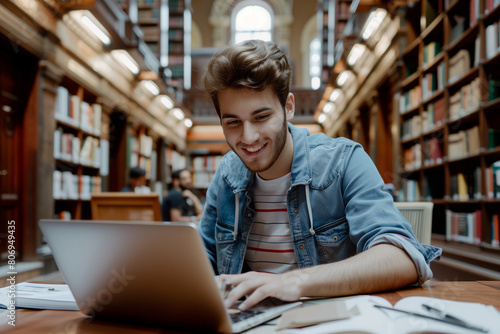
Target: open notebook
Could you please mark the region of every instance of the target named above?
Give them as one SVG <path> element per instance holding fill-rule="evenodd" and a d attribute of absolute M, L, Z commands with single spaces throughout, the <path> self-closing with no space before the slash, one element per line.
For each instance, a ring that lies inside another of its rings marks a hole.
<path fill-rule="evenodd" d="M 155 326 L 222 332 L 240 332 L 276 317 L 286 310 L 296 306 L 301 303 L 279 303 L 269 300 L 247 312 L 231 314 L 223 307 L 223 301 L 216 283 L 213 272 L 195 225 L 191 224 L 165 223 L 40 220 L 39 225 L 53 253 L 56 264 L 73 294 L 81 311 L 96 318 L 101 318 L 119 321 L 133 321 Z"/>

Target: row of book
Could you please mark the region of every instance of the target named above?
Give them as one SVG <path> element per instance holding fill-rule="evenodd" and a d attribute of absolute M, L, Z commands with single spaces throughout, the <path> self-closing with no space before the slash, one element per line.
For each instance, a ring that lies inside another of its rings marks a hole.
<path fill-rule="evenodd" d="M 454 212 L 450 210 L 446 210 L 446 240 L 478 245 L 482 243 L 482 224 L 484 223 L 481 210 L 477 210 L 473 212 Z M 489 223 L 491 233 L 490 242 L 492 246 L 497 247 L 500 245 L 499 218 L 499 214 L 495 213 L 491 215 Z"/>
<path fill-rule="evenodd" d="M 213 178 L 216 170 L 220 164 L 222 157 L 221 155 L 215 155 L 213 156 L 200 156 L 193 158 L 193 170 L 194 168 L 193 181 L 194 187 L 200 189 L 206 189 L 209 185 Z"/>
<path fill-rule="evenodd" d="M 406 178 L 402 178 L 401 183 L 401 187 L 398 193 L 397 194 L 397 199 L 399 202 L 403 202 L 408 201 L 408 202 L 420 200 L 421 196 L 421 193 L 419 185 L 417 180 L 410 179 Z"/>
<path fill-rule="evenodd" d="M 499 161 L 493 162 L 490 166 L 486 168 L 485 172 L 485 176 L 487 189 L 487 199 L 500 199 L 500 159 Z"/>
<path fill-rule="evenodd" d="M 488 101 L 492 101 L 498 98 L 500 98 L 500 80 L 489 80 L 488 83 Z"/>
<path fill-rule="evenodd" d="M 433 61 L 436 57 L 441 51 L 441 45 L 442 43 L 437 41 L 433 41 L 428 44 L 424 46 L 423 53 L 423 64 L 424 66 L 433 62 Z"/>
<path fill-rule="evenodd" d="M 422 116 L 418 115 L 416 115 L 401 123 L 401 131 L 400 136 L 402 140 L 403 140 L 415 137 L 421 134 L 422 132 Z"/>
<path fill-rule="evenodd" d="M 470 0 L 470 4 L 469 9 L 470 14 L 469 18 L 470 26 L 474 26 L 477 22 L 480 17 L 483 16 L 483 13 L 481 13 L 481 3 L 483 4 L 484 12 L 484 16 L 492 12 L 495 8 L 496 7 L 500 5 L 500 0 Z"/>
<path fill-rule="evenodd" d="M 160 16 L 160 8 L 158 7 L 153 7 L 151 8 L 141 8 L 141 10 L 138 10 L 138 20 L 140 24 L 142 20 L 143 21 L 151 22 L 154 21 L 159 22 Z"/>
<path fill-rule="evenodd" d="M 500 146 L 500 129 L 495 129 L 491 128 L 489 129 L 488 130 L 488 148 L 491 149 L 495 149 L 495 148 Z"/>
<path fill-rule="evenodd" d="M 486 43 L 485 41 L 486 49 L 486 58 L 488 59 L 492 58 L 497 55 L 500 51 L 500 33 L 499 28 L 500 24 L 500 20 L 486 27 L 485 31 Z"/>
<path fill-rule="evenodd" d="M 137 166 L 143 169 L 146 173 L 146 179 L 153 181 L 156 181 L 157 175 L 157 156 L 156 152 L 152 152 L 151 156 L 150 157 L 140 156 L 137 157 L 137 161 L 132 161 L 131 167 L 132 166 Z"/>
<path fill-rule="evenodd" d="M 469 51 L 465 49 L 460 49 L 454 56 L 449 59 L 449 64 L 448 83 L 452 83 L 456 81 L 469 71 L 471 64 Z"/>
<path fill-rule="evenodd" d="M 428 139 L 424 140 L 423 145 L 423 152 L 424 166 L 428 166 L 436 164 L 439 164 L 443 162 L 443 145 L 442 138 L 433 137 Z"/>
<path fill-rule="evenodd" d="M 53 170 L 53 198 L 56 199 L 90 200 L 92 194 L 90 193 L 101 192 L 101 176 L 79 175 L 74 174 L 69 171 L 65 171 Z"/>
<path fill-rule="evenodd" d="M 482 198 L 481 175 L 481 170 L 478 166 L 472 173 L 465 173 L 459 172 L 459 173 L 450 175 L 450 193 L 453 200 L 461 201 L 465 201 L 473 199 L 477 199 L 477 200 Z"/>
<path fill-rule="evenodd" d="M 479 128 L 478 126 L 474 126 L 474 127 L 454 133 L 448 134 L 448 159 L 454 159 L 461 158 L 473 155 L 478 154 L 480 149 Z"/>
<path fill-rule="evenodd" d="M 404 160 L 403 165 L 403 169 L 406 171 L 411 171 L 417 169 L 418 169 L 423 165 L 421 164 L 422 150 L 421 145 L 418 143 L 410 147 L 404 149 L 403 154 L 403 158 Z"/>
<path fill-rule="evenodd" d="M 425 133 L 425 131 L 429 131 L 444 124 L 445 120 L 445 98 L 441 98 L 433 102 L 429 103 L 425 105 L 422 114 L 422 129 Z"/>
<path fill-rule="evenodd" d="M 414 108 L 419 107 L 417 106 L 421 103 L 422 97 L 422 90 L 420 86 L 416 86 L 409 90 L 404 92 L 400 97 L 399 104 L 399 112 L 402 114 Z"/>
<path fill-rule="evenodd" d="M 62 128 L 57 128 L 54 132 L 54 158 L 78 164 L 95 167 L 97 168 L 101 166 L 101 156 L 100 139 L 90 136 L 84 137 L 82 145 L 80 138 L 72 133 L 65 133 Z"/>
<path fill-rule="evenodd" d="M 172 171 L 175 171 L 186 168 L 187 164 L 186 163 L 186 157 L 180 153 L 173 149 L 169 147 L 170 148 L 167 148 L 165 152 L 167 164 L 171 165 Z"/>
<path fill-rule="evenodd" d="M 208 156 L 202 156 L 194 157 L 193 160 L 193 166 L 194 172 L 206 172 L 210 173 L 215 172 L 218 167 L 219 167 L 222 156 L 220 155 L 210 155 Z"/>
<path fill-rule="evenodd" d="M 480 84 L 480 80 L 478 77 L 468 84 L 461 87 L 459 91 L 452 95 L 449 100 L 449 119 L 454 120 L 464 116 L 478 109 L 480 104 L 481 98 Z"/>
<path fill-rule="evenodd" d="M 442 62 L 437 66 L 436 71 L 430 72 L 425 74 L 422 80 L 422 98 L 424 101 L 428 99 L 436 92 L 444 89 L 445 81 L 445 64 L 446 63 Z"/>
<path fill-rule="evenodd" d="M 482 214 L 480 210 L 468 213 L 466 212 L 454 212 L 450 210 L 446 210 L 445 214 L 446 218 L 446 241 L 453 241 L 479 245 L 482 240 Z"/>
<path fill-rule="evenodd" d="M 193 184 L 194 188 L 201 189 L 207 189 L 211 182 L 215 174 L 215 172 L 204 172 L 202 171 L 196 172 L 196 170 L 193 174 Z"/>
<path fill-rule="evenodd" d="M 102 108 L 100 104 L 90 104 L 84 101 L 81 101 L 80 97 L 76 95 L 70 95 L 68 90 L 62 86 L 57 87 L 57 93 L 55 113 L 55 118 L 60 121 L 64 122 L 97 136 L 100 136 L 101 132 L 101 126 Z"/>

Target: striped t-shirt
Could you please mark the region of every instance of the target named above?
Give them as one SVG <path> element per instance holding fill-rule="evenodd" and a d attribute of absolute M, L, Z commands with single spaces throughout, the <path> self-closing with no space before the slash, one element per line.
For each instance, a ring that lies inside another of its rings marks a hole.
<path fill-rule="evenodd" d="M 263 180 L 257 174 L 254 192 L 254 199 L 256 214 L 250 233 L 245 258 L 247 265 L 251 270 L 276 273 L 280 273 L 297 268 L 297 263 L 291 240 L 289 221 L 287 210 L 286 193 L 290 186 L 290 180 L 291 176 L 290 173 L 277 179 L 269 180 Z"/>

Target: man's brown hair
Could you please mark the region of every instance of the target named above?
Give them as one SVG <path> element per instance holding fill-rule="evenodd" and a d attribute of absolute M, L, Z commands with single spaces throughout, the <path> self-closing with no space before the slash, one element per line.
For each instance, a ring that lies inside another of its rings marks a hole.
<path fill-rule="evenodd" d="M 271 87 L 284 108 L 288 97 L 291 77 L 291 68 L 286 56 L 283 52 L 275 43 L 258 40 L 248 40 L 238 44 L 227 48 L 214 56 L 209 63 L 207 71 L 203 77 L 203 82 L 206 90 L 210 97 L 220 118 L 220 108 L 218 98 L 218 93 L 228 88 L 238 89 L 239 88 L 247 88 L 258 91 L 262 91 L 268 87 Z"/>

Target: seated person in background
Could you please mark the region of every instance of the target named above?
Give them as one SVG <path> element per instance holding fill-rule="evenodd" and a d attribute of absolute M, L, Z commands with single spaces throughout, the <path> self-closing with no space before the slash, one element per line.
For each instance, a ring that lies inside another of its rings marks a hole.
<path fill-rule="evenodd" d="M 164 198 L 162 202 L 162 217 L 163 221 L 182 222 L 197 222 L 201 219 L 201 215 L 203 211 L 203 206 L 199 198 L 192 192 L 192 181 L 191 174 L 187 169 L 183 169 L 174 172 L 172 176 L 172 185 L 170 191 Z"/>
<path fill-rule="evenodd" d="M 121 192 L 125 192 L 146 193 L 150 193 L 150 188 L 146 186 L 146 176 L 145 178 L 146 172 L 142 168 L 138 167 L 132 167 L 129 172 L 129 184 L 122 189 Z"/>
<path fill-rule="evenodd" d="M 229 307 L 242 297 L 247 296 L 239 308 L 245 310 L 267 297 L 274 297 L 291 302 L 302 297 L 329 297 L 357 294 L 366 294 L 399 288 L 415 283 L 421 284 L 433 276 L 428 264 L 441 255 L 441 249 L 419 243 L 411 228 L 395 206 L 392 197 L 384 188 L 384 183 L 373 162 L 360 144 L 344 138 L 330 138 L 321 133 L 312 135 L 305 129 L 298 128 L 289 123 L 295 112 L 294 94 L 290 93 L 291 68 L 285 54 L 272 42 L 253 40 L 229 47 L 213 57 L 204 76 L 204 84 L 218 114 L 225 138 L 232 150 L 224 156 L 207 191 L 204 213 L 198 227 L 216 274 L 220 275 L 219 280 L 234 286 L 224 303 Z"/>

